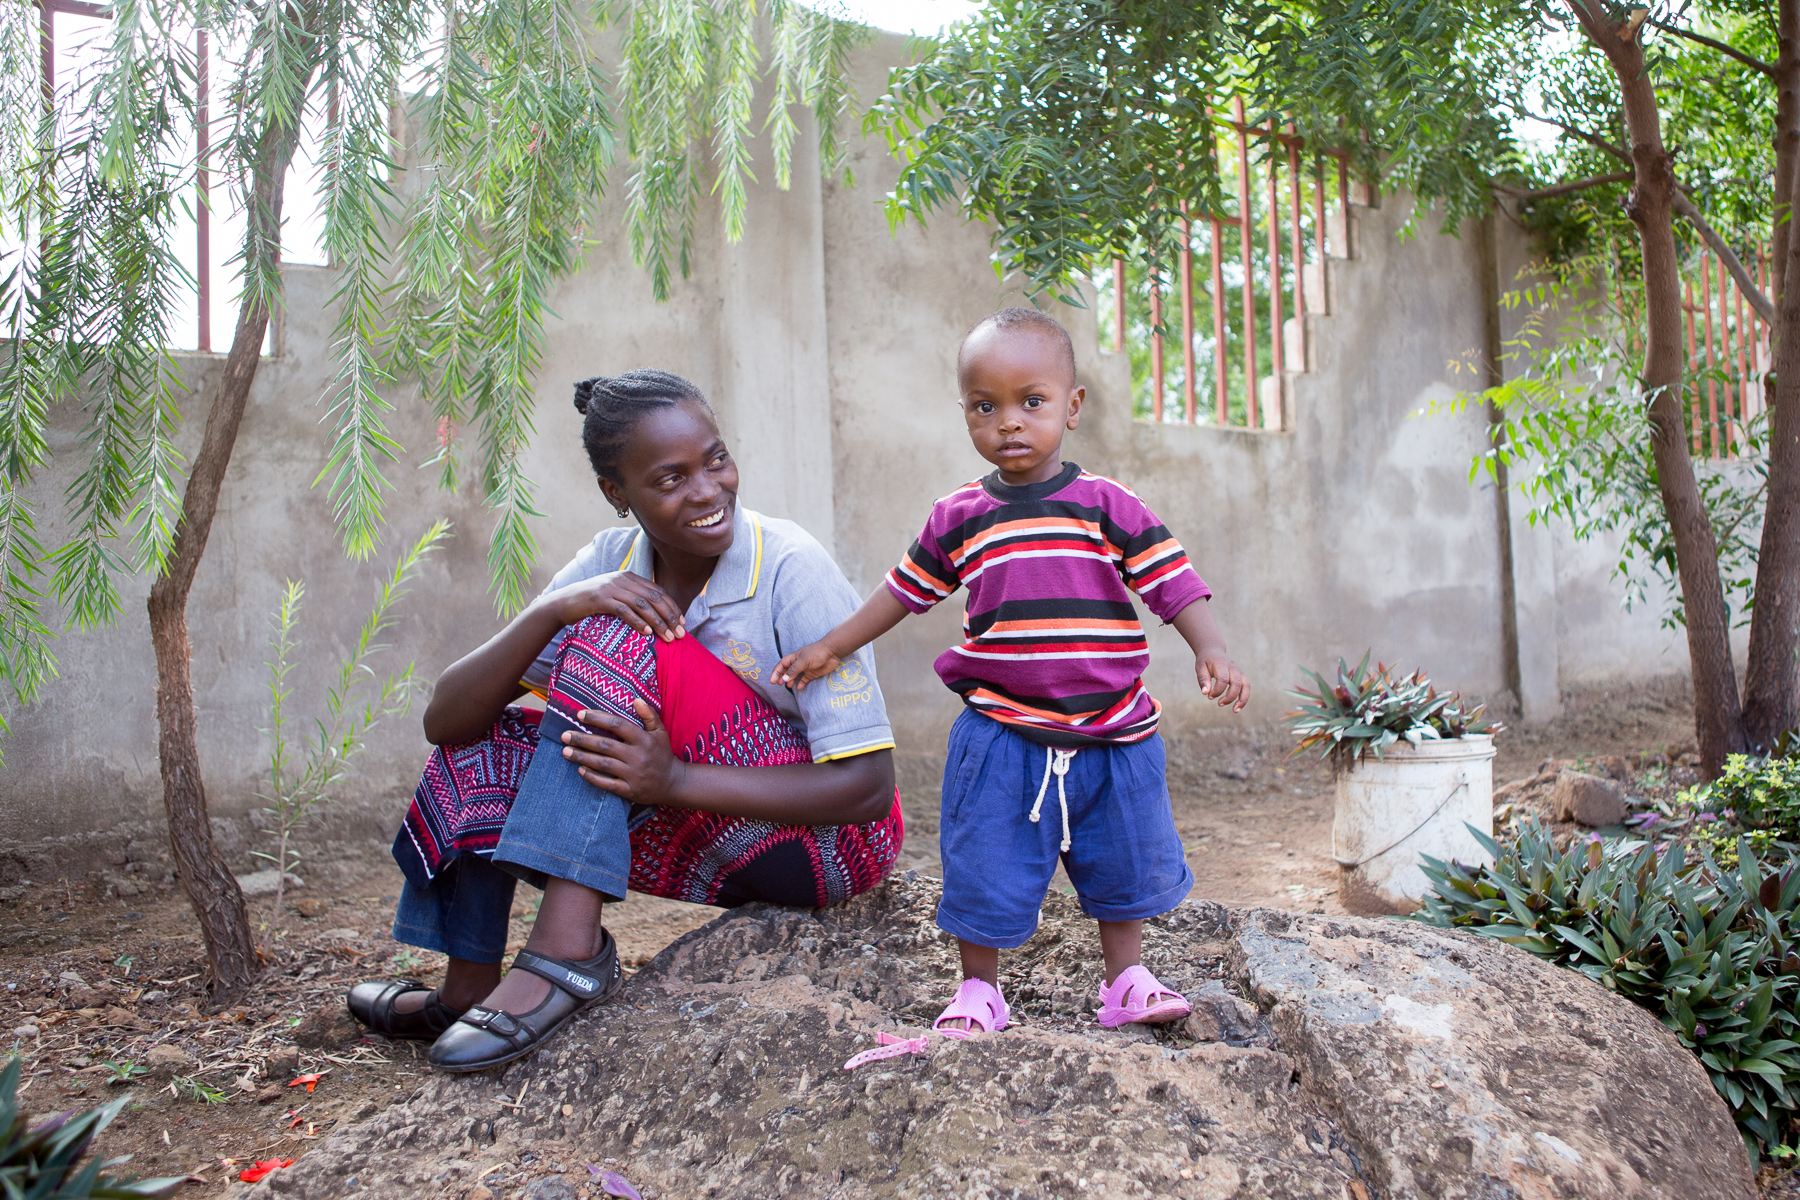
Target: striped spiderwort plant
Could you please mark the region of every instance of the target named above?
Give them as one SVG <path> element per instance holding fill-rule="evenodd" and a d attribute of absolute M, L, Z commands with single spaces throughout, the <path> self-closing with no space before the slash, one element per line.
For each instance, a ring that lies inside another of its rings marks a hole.
<path fill-rule="evenodd" d="M 1491 867 L 1471 867 L 1424 857 L 1421 867 L 1433 886 L 1414 919 L 1505 941 L 1547 961 L 1573 969 L 1653 1013 L 1694 1053 L 1729 1106 L 1752 1154 L 1791 1155 L 1787 1129 L 1800 1114 L 1800 1001 L 1800 874 L 1791 858 L 1765 866 L 1747 840 L 1739 839 L 1737 864 L 1727 869 L 1702 845 L 1573 843 L 1558 851 L 1551 831 L 1534 820 L 1523 825 L 1515 842 L 1503 845 L 1475 830 L 1474 835 L 1495 858 Z"/>
<path fill-rule="evenodd" d="M 1505 727 L 1484 717 L 1485 705 L 1468 706 L 1459 693 L 1440 693 L 1421 670 L 1400 678 L 1394 670 L 1378 662 L 1371 672 L 1368 651 L 1354 668 L 1340 658 L 1334 685 L 1315 672 L 1303 669 L 1316 690 L 1297 689 L 1287 693 L 1300 701 L 1300 707 L 1284 717 L 1284 724 L 1299 740 L 1294 754 L 1317 750 L 1339 770 L 1348 769 L 1369 753 L 1380 759 L 1386 749 L 1402 741 L 1416 745 L 1426 741 L 1500 732 Z"/>

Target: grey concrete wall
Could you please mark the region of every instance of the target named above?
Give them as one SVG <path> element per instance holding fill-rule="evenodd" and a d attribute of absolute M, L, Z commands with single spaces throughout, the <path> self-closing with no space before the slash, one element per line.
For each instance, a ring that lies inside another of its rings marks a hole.
<path fill-rule="evenodd" d="M 1331 315 L 1307 317 L 1312 371 L 1287 378 L 1285 431 L 1158 427 L 1132 420 L 1126 361 L 1099 348 L 1091 313 L 1063 308 L 1090 400 L 1065 456 L 1134 486 L 1182 539 L 1216 591 L 1216 615 L 1258 691 L 1247 715 L 1231 719 L 1198 698 L 1186 649 L 1168 629 L 1154 632 L 1150 682 L 1175 730 L 1272 722 L 1303 664 L 1321 668 L 1367 648 L 1458 688 L 1491 695 L 1504 686 L 1498 527 L 1492 491 L 1466 481 L 1484 418 L 1413 415 L 1468 383 L 1448 365 L 1482 343 L 1477 244 L 1431 231 L 1399 239 L 1405 200 L 1353 212 L 1357 257 L 1328 263 Z M 758 160 L 745 241 L 728 245 L 712 212 L 699 219 L 694 275 L 658 306 L 622 235 L 609 236 L 555 296 L 527 469 L 539 486 L 540 583 L 613 516 L 594 487 L 569 399 L 573 379 L 654 364 L 690 376 L 711 395 L 742 467 L 744 503 L 801 522 L 829 545 L 858 589 L 873 588 L 916 533 L 933 499 L 988 469 L 969 447 L 955 403 L 954 348 L 972 321 L 1019 296 L 995 282 L 985 229 L 948 216 L 890 235 L 880 204 L 898 171 L 879 146 L 853 138 L 854 187 L 818 178 L 815 140 L 803 125 L 790 193 L 774 190 L 772 164 Z M 214 813 L 229 818 L 250 812 L 267 771 L 265 674 L 269 619 L 287 577 L 309 584 L 294 708 L 310 715 L 399 543 L 441 516 L 456 522 L 456 536 L 426 571 L 393 636 L 394 656 L 434 675 L 497 628 L 484 559 L 490 520 L 473 491 L 445 494 L 419 465 L 435 447 L 435 425 L 403 389 L 393 426 L 410 457 L 390 470 L 392 536 L 376 563 L 349 563 L 336 545 L 326 493 L 310 486 L 329 448 L 317 401 L 329 381 L 328 270 L 290 267 L 281 352 L 260 369 L 191 608 L 203 765 Z M 143 607 L 147 583 L 132 583 L 117 628 L 61 640 L 62 678 L 28 709 L 0 697 L 14 729 L 0 773 L 0 836 L 16 840 L 72 835 L 160 814 L 151 659 Z M 1514 552 L 1526 687 L 1546 713 L 1563 684 L 1680 672 L 1686 653 L 1649 612 L 1620 613 L 1608 550 L 1525 526 L 1515 505 Z M 925 782 L 958 706 L 930 669 L 933 658 L 958 637 L 959 603 L 894 631 L 877 646 L 907 778 Z M 346 810 L 372 828 L 397 822 L 426 749 L 415 714 L 382 727 L 343 788 Z M 58 412 L 54 461 L 32 496 L 50 514 L 79 465 L 77 410 Z M 905 48 L 894 36 L 858 57 L 859 87 L 872 96 Z M 222 361 L 190 355 L 182 366 L 205 395 Z M 604 203 L 601 229 L 620 229 L 623 183 Z M 192 403 L 183 444 L 193 448 L 204 413 Z"/>

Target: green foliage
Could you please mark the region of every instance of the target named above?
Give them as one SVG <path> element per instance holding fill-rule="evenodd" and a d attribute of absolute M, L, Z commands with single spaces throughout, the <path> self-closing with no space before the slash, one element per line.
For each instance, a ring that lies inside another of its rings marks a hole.
<path fill-rule="evenodd" d="M 143 1064 L 107 1060 L 101 1064 L 108 1070 L 108 1077 L 106 1081 L 109 1085 L 128 1084 L 149 1072 Z"/>
<path fill-rule="evenodd" d="M 170 1088 L 178 1098 L 186 1098 L 205 1106 L 210 1106 L 228 1103 L 230 1098 L 222 1089 L 206 1084 L 187 1076 L 178 1076 L 171 1083 Z"/>
<path fill-rule="evenodd" d="M 996 271 L 1020 273 L 1028 289 L 1076 302 L 1075 286 L 1115 255 L 1137 251 L 1157 262 L 1172 263 L 1181 199 L 1197 213 L 1226 212 L 1214 149 L 1228 136 L 1231 99 L 1243 97 L 1249 123 L 1291 122 L 1314 153 L 1342 154 L 1358 179 L 1382 178 L 1442 207 L 1447 229 L 1490 208 L 1493 179 L 1519 177 L 1519 154 L 1500 92 L 1510 58 L 1531 61 L 1549 35 L 1535 3 L 1480 3 L 1449 10 L 1431 0 L 1372 5 L 1351 2 L 1176 4 L 1161 0 L 997 0 L 951 29 L 920 63 L 896 71 L 865 125 L 883 133 L 904 167 L 888 206 L 890 221 L 921 220 L 943 207 L 992 223 Z"/>
<path fill-rule="evenodd" d="M 1751 1152 L 1780 1152 L 1790 1124 L 1800 1113 L 1800 1015 L 1795 1012 L 1800 993 L 1800 876 L 1793 859 L 1767 869 L 1747 841 L 1739 841 L 1737 865 L 1727 869 L 1703 849 L 1691 856 L 1682 846 L 1575 844 L 1559 854 L 1547 828 L 1530 821 L 1507 847 L 1474 831 L 1495 861 L 1491 867 L 1471 867 L 1424 858 L 1423 869 L 1434 887 L 1414 919 L 1501 940 L 1585 975 L 1657 1015 L 1698 1058 L 1732 1110 Z"/>
<path fill-rule="evenodd" d="M 1518 321 L 1519 331 L 1502 343 L 1506 380 L 1496 387 L 1460 396 L 1446 407 L 1454 412 L 1489 404 L 1499 413 L 1491 445 L 1471 463 L 1471 480 L 1483 472 L 1497 480 L 1501 466 L 1531 504 L 1527 520 L 1538 525 L 1560 518 L 1580 540 L 1613 533 L 1621 540 L 1614 575 L 1624 583 L 1627 608 L 1653 602 L 1664 605 L 1663 624 L 1675 628 L 1686 621 L 1680 595 L 1673 533 L 1664 509 L 1652 451 L 1647 394 L 1635 371 L 1643 352 L 1643 292 L 1632 283 L 1637 258 L 1629 242 L 1614 241 L 1607 256 L 1587 254 L 1540 266 L 1546 277 L 1502 294 L 1502 307 Z M 1767 414 L 1732 423 L 1736 459 L 1696 458 L 1694 468 L 1705 507 L 1711 518 L 1727 604 L 1741 625 L 1751 612 L 1769 467 Z M 1697 361 L 1689 367 L 1688 428 L 1702 387 L 1710 383 L 1736 387 L 1735 377 Z"/>
<path fill-rule="evenodd" d="M 1143 200 L 1148 191 L 1166 189 L 1179 177 L 1182 193 L 1205 212 L 1224 209 L 1213 148 L 1223 131 L 1205 105 L 1231 93 L 1238 50 L 1249 35 L 1254 5 L 1182 5 L 1153 0 L 993 0 L 978 15 L 955 26 L 923 62 L 893 72 L 888 92 L 869 113 L 865 127 L 883 132 L 904 169 L 887 207 L 891 224 L 947 206 L 993 224 L 996 272 L 1022 271 L 1031 287 L 1079 304 L 1076 283 L 1116 255 L 1140 243 L 1170 262 L 1175 212 Z"/>
<path fill-rule="evenodd" d="M 1284 717 L 1283 724 L 1300 739 L 1294 754 L 1316 749 L 1338 769 L 1349 768 L 1369 753 L 1382 758 L 1384 750 L 1402 740 L 1415 745 L 1424 741 L 1501 732 L 1505 727 L 1484 717 L 1485 706 L 1468 707 L 1459 693 L 1439 693 L 1421 670 L 1401 679 L 1381 663 L 1370 672 L 1367 651 L 1354 669 L 1340 658 L 1334 686 L 1312 670 L 1302 669 L 1313 680 L 1316 690 L 1298 689 L 1287 693 L 1301 702 L 1300 708 Z"/>
<path fill-rule="evenodd" d="M 390 467 L 405 453 L 389 426 L 401 383 L 412 379 L 439 422 L 441 482 L 457 487 L 462 431 L 474 431 L 477 479 L 496 518 L 488 549 L 497 606 L 507 613 L 523 605 L 537 546 L 527 521 L 539 513 L 524 465 L 552 292 L 579 267 L 601 228 L 600 203 L 621 166 L 630 173 L 629 238 L 660 299 L 687 268 L 696 208 L 708 186 L 721 194 L 727 238 L 742 236 L 755 87 L 770 79 L 775 102 L 760 124 L 772 144 L 777 184 L 788 185 L 796 128 L 792 104 L 809 105 L 821 131 L 827 172 L 842 165 L 837 129 L 848 103 L 847 56 L 864 31 L 788 0 L 662 0 L 592 6 L 579 0 L 302 0 L 274 6 L 242 0 L 124 0 L 114 6 L 96 70 L 65 86 L 48 118 L 37 87 L 38 14 L 32 5 L 0 5 L 0 247 L 0 317 L 0 678 L 26 703 L 55 675 L 55 625 L 87 629 L 118 618 L 122 576 L 161 573 L 176 538 L 186 466 L 176 444 L 189 382 L 169 350 L 174 308 L 191 282 L 171 239 L 202 167 L 210 174 L 214 207 L 248 214 L 234 260 L 242 330 L 282 304 L 279 195 L 307 117 L 324 125 L 318 165 L 326 250 L 338 278 L 331 305 L 337 377 L 323 398 L 332 441 L 316 481 L 328 486 L 346 552 L 365 558 L 379 545 Z M 52 419 L 78 426 L 85 467 L 45 534 L 32 486 L 49 459 Z M 198 105 L 194 28 L 205 28 L 221 51 L 211 75 L 213 149 L 200 163 L 190 134 Z M 389 115 L 405 87 L 423 84 L 405 103 L 417 136 L 402 148 Z M 616 23 L 624 62 L 611 80 L 595 50 Z"/>
<path fill-rule="evenodd" d="M 1563 4 L 1552 0 L 1482 0 L 1450 9 L 1431 0 L 1175 4 L 1162 0 L 998 0 L 947 32 L 918 64 L 895 71 L 865 125 L 884 134 L 904 166 L 887 210 L 894 223 L 948 208 L 993 224 L 996 269 L 1020 273 L 1029 289 L 1072 299 L 1075 286 L 1122 252 L 1173 262 L 1178 198 L 1201 213 L 1222 211 L 1222 187 L 1212 153 L 1234 97 L 1244 98 L 1250 123 L 1291 122 L 1313 152 L 1343 155 L 1354 175 L 1435 205 L 1447 231 L 1491 210 L 1496 190 L 1523 197 L 1522 218 L 1565 258 L 1636 240 L 1619 202 L 1627 184 L 1617 181 L 1569 196 L 1534 198 L 1534 188 L 1628 170 L 1613 148 L 1622 121 L 1617 81 Z M 1715 226 L 1743 232 L 1769 220 L 1772 90 L 1753 69 L 1653 24 L 1647 34 L 1669 129 L 1679 129 L 1684 183 Z M 1710 35 L 1774 60 L 1773 9 L 1714 1 L 1670 14 L 1680 28 Z"/>
<path fill-rule="evenodd" d="M 124 1164 L 125 1159 L 79 1161 L 86 1156 L 92 1142 L 130 1101 L 127 1096 L 96 1109 L 62 1114 L 42 1120 L 34 1127 L 19 1105 L 18 1086 L 24 1060 L 14 1056 L 0 1072 L 0 1196 L 7 1200 L 123 1200 L 167 1194 L 184 1181 L 179 1177 L 124 1181 L 102 1172 Z"/>
<path fill-rule="evenodd" d="M 315 718 L 312 737 L 304 743 L 297 769 L 289 739 L 287 703 L 293 692 L 287 681 L 298 646 L 294 633 L 305 591 L 303 582 L 288 581 L 275 616 L 268 670 L 271 724 L 263 731 L 270 741 L 270 788 L 263 797 L 276 845 L 274 852 L 252 852 L 276 868 L 279 877 L 271 909 L 272 919 L 279 919 L 287 872 L 299 866 L 300 854 L 292 845 L 293 835 L 308 822 L 317 806 L 330 800 L 333 787 L 344 777 L 349 761 L 365 748 L 367 736 L 382 719 L 408 712 L 419 686 L 412 663 L 378 681 L 370 661 L 389 647 L 377 640 L 395 624 L 394 609 L 432 551 L 449 534 L 449 522 L 439 521 L 402 552 L 389 576 L 379 585 L 376 600 L 349 654 L 342 660 L 324 701 L 325 717 Z"/>
<path fill-rule="evenodd" d="M 1766 758 L 1736 754 L 1728 756 L 1723 772 L 1717 779 L 1688 790 L 1679 799 L 1692 807 L 1723 813 L 1729 810 L 1738 822 L 1747 827 L 1789 840 L 1800 840 L 1800 759 L 1776 756 Z"/>

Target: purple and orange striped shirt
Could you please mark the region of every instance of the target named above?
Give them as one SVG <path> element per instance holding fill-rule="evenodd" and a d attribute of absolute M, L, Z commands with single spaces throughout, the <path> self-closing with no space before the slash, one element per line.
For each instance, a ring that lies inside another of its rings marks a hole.
<path fill-rule="evenodd" d="M 926 612 L 961 586 L 968 588 L 963 641 L 935 660 L 937 674 L 971 707 L 1039 743 L 1065 747 L 1140 741 L 1154 733 L 1161 710 L 1140 679 L 1149 659 L 1146 639 L 1126 589 L 1136 592 L 1154 614 L 1167 623 L 1191 603 L 1212 595 L 1175 538 L 1130 488 L 1067 463 L 1054 479 L 1019 488 L 1001 484 L 997 471 L 936 501 L 923 532 L 885 582 L 897 599 L 914 613 Z"/>

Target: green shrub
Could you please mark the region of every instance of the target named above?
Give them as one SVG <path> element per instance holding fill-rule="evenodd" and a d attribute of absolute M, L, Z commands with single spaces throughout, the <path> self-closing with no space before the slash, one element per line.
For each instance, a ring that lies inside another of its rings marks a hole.
<path fill-rule="evenodd" d="M 1715 781 L 1684 791 L 1680 801 L 1696 808 L 1721 813 L 1729 810 L 1742 825 L 1755 829 L 1770 831 L 1790 841 L 1800 832 L 1800 759 L 1779 757 L 1757 758 L 1745 755 L 1730 755 L 1723 772 Z"/>
<path fill-rule="evenodd" d="M 1654 1013 L 1696 1054 L 1733 1112 L 1754 1161 L 1759 1152 L 1791 1157 L 1790 1125 L 1800 1111 L 1800 1015 L 1800 922 L 1793 911 L 1800 896 L 1800 875 L 1791 856 L 1776 871 L 1765 868 L 1747 840 L 1739 839 L 1736 869 L 1725 869 L 1702 847 L 1696 855 L 1679 845 L 1610 852 L 1597 840 L 1556 852 L 1550 832 L 1535 821 L 1522 826 L 1516 843 L 1505 847 L 1475 832 L 1496 860 L 1491 867 L 1471 867 L 1424 858 L 1424 871 L 1435 887 L 1414 919 L 1495 938 L 1577 971 Z"/>
<path fill-rule="evenodd" d="M 23 1060 L 14 1056 L 0 1073 L 0 1195 L 10 1200 L 130 1200 L 165 1194 L 183 1182 L 181 1177 L 122 1181 L 101 1173 L 126 1160 L 91 1160 L 84 1166 L 78 1166 L 93 1140 L 130 1100 L 123 1098 L 86 1112 L 60 1114 L 40 1121 L 34 1128 L 19 1106 L 17 1091 Z"/>

